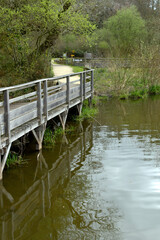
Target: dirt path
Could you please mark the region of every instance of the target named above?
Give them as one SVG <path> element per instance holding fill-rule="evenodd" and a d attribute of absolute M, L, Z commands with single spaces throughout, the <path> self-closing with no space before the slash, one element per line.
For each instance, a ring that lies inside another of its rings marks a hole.
<path fill-rule="evenodd" d="M 73 73 L 72 68 L 72 67 L 64 65 L 54 64 L 53 63 L 53 67 L 54 75 L 55 77 L 69 74 Z"/>
<path fill-rule="evenodd" d="M 65 75 L 74 73 L 73 72 L 72 67 L 64 65 L 58 64 L 54 64 L 53 62 L 53 67 L 54 77 Z M 72 76 L 74 77 L 70 77 L 70 82 L 77 80 L 78 80 L 78 76 Z M 62 82 L 60 83 L 66 83 L 66 79 L 65 78 L 58 81 Z M 79 82 L 78 82 L 74 84 L 79 84 Z"/>

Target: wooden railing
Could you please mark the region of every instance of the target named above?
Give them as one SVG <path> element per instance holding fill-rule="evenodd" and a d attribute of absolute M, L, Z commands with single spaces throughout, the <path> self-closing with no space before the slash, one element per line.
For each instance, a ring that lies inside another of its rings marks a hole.
<path fill-rule="evenodd" d="M 39 150 L 42 146 L 42 142 L 45 128 L 47 121 L 55 117 L 56 116 L 60 116 L 61 122 L 63 127 L 65 126 L 68 110 L 74 106 L 78 106 L 83 103 L 84 99 L 92 98 L 93 92 L 93 69 L 85 71 L 57 77 L 42 79 L 23 84 L 18 85 L 4 88 L 0 88 L 0 97 L 1 99 L 0 106 L 0 159 L 3 155 L 0 166 L 0 171 L 2 174 L 11 145 L 11 143 L 24 135 L 29 132 L 32 131 L 39 145 Z"/>

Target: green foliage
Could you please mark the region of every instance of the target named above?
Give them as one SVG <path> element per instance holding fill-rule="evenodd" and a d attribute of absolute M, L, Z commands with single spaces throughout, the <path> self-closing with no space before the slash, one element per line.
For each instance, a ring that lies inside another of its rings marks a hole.
<path fill-rule="evenodd" d="M 46 129 L 44 136 L 43 142 L 45 146 L 54 146 L 55 143 L 57 138 L 63 134 L 64 132 L 62 128 L 60 126 L 58 129 L 57 127 L 54 131 L 49 128 Z"/>
<path fill-rule="evenodd" d="M 76 33 L 67 33 L 69 34 L 62 35 L 61 34 L 56 42 L 55 48 L 53 54 L 57 56 L 58 57 L 60 57 L 64 54 L 62 53 L 67 53 L 67 56 L 70 57 L 73 53 L 74 50 L 74 55 L 77 57 L 84 57 L 84 52 L 88 51 L 90 49 L 90 45 L 89 40 L 91 35 L 89 34 L 83 34 L 79 35 Z"/>
<path fill-rule="evenodd" d="M 132 99 L 142 98 L 146 97 L 149 93 L 151 95 L 160 94 L 160 71 L 158 66 L 153 59 L 150 62 L 148 57 L 148 59 L 142 57 L 138 60 L 136 57 L 135 63 L 128 68 L 121 68 L 113 65 L 112 67 L 108 68 L 96 69 L 95 72 L 95 86 L 94 84 L 96 94 L 102 96 L 113 96 L 118 97 L 121 99 L 134 98 Z M 137 62 L 140 61 L 140 64 Z"/>
<path fill-rule="evenodd" d="M 97 113 L 98 112 L 97 108 L 93 107 L 91 108 L 87 106 L 88 107 L 84 107 L 82 110 L 82 111 L 81 115 L 77 118 L 77 120 L 82 121 L 86 119 L 93 119 Z"/>
<path fill-rule="evenodd" d="M 76 120 L 81 121 L 82 121 L 86 119 L 93 119 L 98 112 L 98 110 L 96 106 L 98 101 L 99 100 L 95 97 L 93 101 L 92 99 L 92 107 L 88 106 L 88 102 L 86 99 L 83 103 L 83 105 L 81 115 L 76 118 Z"/>
<path fill-rule="evenodd" d="M 27 162 L 23 160 L 21 156 L 17 156 L 19 155 L 13 152 L 10 152 L 7 159 L 6 164 L 7 168 L 8 168 L 24 164 L 25 163 Z"/>
<path fill-rule="evenodd" d="M 132 91 L 129 93 L 129 97 L 133 99 L 137 99 L 146 97 L 148 93 L 148 90 L 146 89 L 142 89 L 140 90 L 136 90 Z"/>
<path fill-rule="evenodd" d="M 0 69 L 0 78 L 3 78 L 3 81 L 0 81 L 0 86 L 15 84 L 12 79 L 24 79 L 21 81 L 26 81 L 50 76 L 50 65 L 51 59 L 50 50 L 54 45 L 60 34 L 69 32 L 76 33 L 77 36 L 88 34 L 94 30 L 94 26 L 89 22 L 87 16 L 84 16 L 76 7 L 74 0 L 62 1 L 43 0 L 37 1 L 30 0 L 24 1 L 14 1 L 6 3 L 6 5 L 3 0 L 0 4 L 0 62 L 1 60 Z M 12 81 L 4 81 L 4 79 L 8 79 L 11 75 Z"/>
<path fill-rule="evenodd" d="M 72 69 L 74 73 L 81 72 L 84 70 L 83 67 L 76 66 L 72 66 Z"/>
<path fill-rule="evenodd" d="M 129 8 L 125 8 L 121 10 L 117 11 L 117 14 L 111 17 L 105 22 L 104 23 L 104 27 L 100 30 L 98 31 L 99 39 L 100 39 L 99 44 L 99 49 L 101 49 L 109 53 L 109 52 L 113 55 L 121 55 L 126 56 L 133 53 L 140 45 L 145 40 L 147 33 L 145 26 L 145 22 L 141 17 L 139 13 L 136 8 L 136 7 L 133 6 Z"/>
<path fill-rule="evenodd" d="M 149 94 L 152 95 L 160 94 L 160 85 L 153 85 L 149 87 Z"/>

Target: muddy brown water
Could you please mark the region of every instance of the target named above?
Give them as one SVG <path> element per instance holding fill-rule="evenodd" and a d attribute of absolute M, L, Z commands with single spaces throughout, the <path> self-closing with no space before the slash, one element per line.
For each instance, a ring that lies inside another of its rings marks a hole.
<path fill-rule="evenodd" d="M 16 240 L 50 240 L 48 239 L 69 240 L 81 239 L 90 240 L 94 239 L 101 240 L 159 240 L 160 232 L 160 98 L 150 98 L 145 100 L 133 101 L 118 101 L 114 100 L 101 102 L 96 120 L 92 122 L 84 122 L 76 125 L 77 132 L 71 132 L 58 141 L 54 148 L 50 149 L 45 149 L 39 154 L 35 152 L 26 154 L 25 158 L 28 159 L 28 164 L 22 167 L 8 170 L 5 171 L 3 181 L 0 186 L 0 239 L 5 240 L 15 239 Z"/>

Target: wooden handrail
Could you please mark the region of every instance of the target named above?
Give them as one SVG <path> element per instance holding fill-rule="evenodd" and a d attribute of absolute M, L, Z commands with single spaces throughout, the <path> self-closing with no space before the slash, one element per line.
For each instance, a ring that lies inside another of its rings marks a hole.
<path fill-rule="evenodd" d="M 10 92 L 24 89 L 25 88 L 34 86 L 39 82 L 43 82 L 47 80 L 48 81 L 54 81 L 66 78 L 67 76 L 71 77 L 73 76 L 80 75 L 82 73 L 88 73 L 94 71 L 94 69 L 89 69 L 91 70 L 88 70 L 80 72 L 64 75 L 50 78 L 41 79 L 33 81 L 30 82 L 17 85 L 8 87 L 0 88 L 0 93 L 1 95 L 4 91 L 9 90 Z"/>

